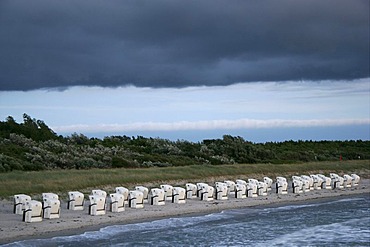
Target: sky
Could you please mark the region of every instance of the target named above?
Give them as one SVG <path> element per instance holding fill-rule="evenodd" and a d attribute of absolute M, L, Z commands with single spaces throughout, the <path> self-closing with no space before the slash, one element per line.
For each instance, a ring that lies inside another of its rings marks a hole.
<path fill-rule="evenodd" d="M 250 0 L 202 0 L 193 1 L 161 0 L 151 1 L 139 0 L 107 1 L 1 0 L 0 8 L 0 120 L 12 115 L 20 123 L 23 113 L 45 121 L 57 134 L 68 135 L 76 132 L 99 138 L 109 135 L 145 136 L 196 141 L 212 138 L 221 138 L 225 134 L 235 135 L 256 142 L 295 140 L 327 140 L 370 139 L 369 0 L 301 0 L 260 1 Z"/>

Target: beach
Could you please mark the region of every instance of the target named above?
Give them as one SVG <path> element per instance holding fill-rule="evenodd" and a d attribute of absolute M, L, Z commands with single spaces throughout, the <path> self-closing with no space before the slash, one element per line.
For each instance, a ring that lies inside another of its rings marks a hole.
<path fill-rule="evenodd" d="M 276 194 L 274 188 L 271 190 L 267 196 L 261 196 L 254 198 L 237 199 L 230 196 L 228 200 L 199 201 L 201 199 L 188 199 L 185 204 L 175 204 L 167 201 L 165 205 L 157 206 L 146 204 L 143 209 L 134 209 L 126 207 L 124 212 L 114 213 L 107 211 L 105 215 L 99 216 L 94 216 L 88 215 L 88 206 L 89 202 L 85 200 L 85 209 L 82 211 L 75 211 L 67 210 L 67 203 L 62 200 L 61 207 L 61 218 L 49 220 L 44 218 L 42 222 L 34 223 L 26 223 L 22 221 L 22 216 L 13 214 L 13 201 L 3 200 L 0 203 L 0 244 L 12 242 L 20 240 L 51 237 L 77 234 L 93 230 L 97 230 L 105 226 L 114 225 L 135 223 L 173 217 L 188 215 L 198 215 L 219 212 L 224 210 L 278 204 L 288 204 L 302 201 L 313 200 L 324 198 L 348 196 L 370 193 L 370 179 L 363 179 L 358 186 L 349 188 L 329 190 L 323 189 L 319 190 L 315 190 L 300 194 L 293 194 L 290 189 L 289 194 L 281 195 Z"/>

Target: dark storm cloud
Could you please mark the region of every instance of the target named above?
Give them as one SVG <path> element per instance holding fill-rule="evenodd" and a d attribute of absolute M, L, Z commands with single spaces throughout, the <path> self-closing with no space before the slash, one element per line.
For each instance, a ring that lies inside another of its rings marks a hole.
<path fill-rule="evenodd" d="M 112 87 L 129 84 L 139 86 L 162 87 L 181 87 L 195 85 L 225 85 L 237 82 L 265 81 L 340 79 L 352 79 L 369 77 L 369 0 L 314 0 L 310 1 L 284 0 L 279 1 L 229 0 L 220 1 L 214 0 L 197 1 L 171 0 L 94 1 L 12 0 L 1 0 L 0 5 L 0 90 L 29 90 L 47 87 L 61 88 L 76 85 L 96 85 Z"/>

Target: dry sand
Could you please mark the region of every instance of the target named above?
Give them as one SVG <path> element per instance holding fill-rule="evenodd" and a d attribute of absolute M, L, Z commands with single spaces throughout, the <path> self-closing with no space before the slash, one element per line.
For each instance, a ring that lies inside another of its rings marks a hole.
<path fill-rule="evenodd" d="M 260 196 L 256 198 L 237 199 L 231 197 L 227 200 L 222 201 L 216 200 L 207 202 L 196 199 L 187 200 L 185 204 L 175 204 L 168 202 L 162 206 L 156 206 L 145 204 L 144 209 L 134 209 L 126 207 L 125 211 L 120 213 L 114 213 L 108 212 L 102 216 L 94 216 L 88 215 L 88 202 L 85 202 L 85 210 L 81 211 L 71 211 L 66 209 L 66 202 L 62 202 L 61 216 L 60 219 L 45 219 L 41 222 L 35 223 L 26 223 L 22 221 L 22 216 L 13 214 L 13 202 L 5 200 L 0 202 L 0 244 L 31 238 L 41 238 L 64 235 L 71 235 L 85 232 L 91 230 L 96 230 L 107 225 L 124 224 L 139 222 L 190 214 L 205 214 L 215 212 L 220 212 L 226 209 L 232 209 L 263 205 L 282 203 L 287 203 L 324 198 L 370 193 L 370 179 L 361 180 L 359 186 L 344 189 L 324 190 L 316 190 L 305 193 L 299 195 L 291 193 L 284 195 L 277 195 L 273 189 L 268 196 Z"/>

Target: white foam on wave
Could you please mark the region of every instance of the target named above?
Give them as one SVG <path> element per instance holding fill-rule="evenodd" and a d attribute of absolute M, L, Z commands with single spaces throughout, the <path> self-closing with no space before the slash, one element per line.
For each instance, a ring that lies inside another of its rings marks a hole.
<path fill-rule="evenodd" d="M 210 221 L 218 220 L 230 217 L 222 213 L 215 213 L 201 216 L 171 218 L 152 221 L 140 223 L 121 225 L 117 225 L 109 226 L 102 228 L 98 231 L 92 231 L 77 235 L 56 237 L 51 239 L 60 242 L 85 241 L 109 239 L 116 235 L 125 233 L 138 231 L 139 232 L 156 231 L 161 229 L 165 229 L 181 227 L 188 227 L 193 225 Z"/>
<path fill-rule="evenodd" d="M 281 235 L 278 237 L 255 246 L 313 246 L 322 245 L 324 246 L 330 244 L 341 245 L 345 245 L 353 243 L 362 244 L 368 244 L 370 241 L 370 231 L 368 223 L 370 219 L 370 217 L 366 217 L 359 219 L 354 219 L 338 223 L 334 223 L 325 225 L 319 225 L 302 229 L 294 232 Z"/>

